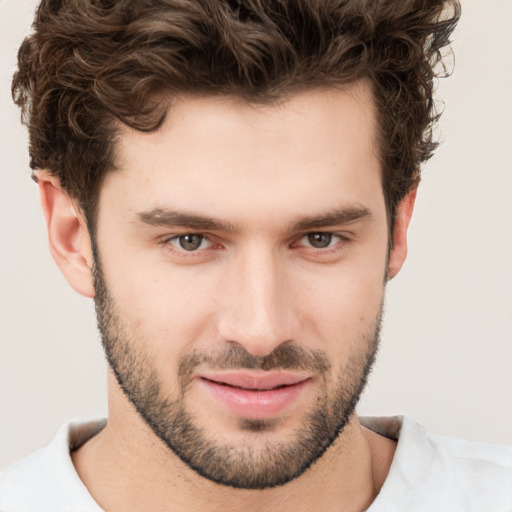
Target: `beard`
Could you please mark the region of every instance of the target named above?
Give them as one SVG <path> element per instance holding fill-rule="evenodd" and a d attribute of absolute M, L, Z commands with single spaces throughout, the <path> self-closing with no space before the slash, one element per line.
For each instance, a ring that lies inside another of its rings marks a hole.
<path fill-rule="evenodd" d="M 382 312 L 382 304 L 375 320 L 352 346 L 357 347 L 333 376 L 330 361 L 325 352 L 308 350 L 290 343 L 283 343 L 266 356 L 254 356 L 238 345 L 229 345 L 224 349 L 211 352 L 191 351 L 179 360 L 177 370 L 178 392 L 173 393 L 164 388 L 155 363 L 148 348 L 152 340 L 144 340 L 137 331 L 129 326 L 120 315 L 118 305 L 107 286 L 98 258 L 94 269 L 96 314 L 105 354 L 111 369 L 122 391 L 140 416 L 157 436 L 177 457 L 198 474 L 218 484 L 240 489 L 262 489 L 283 485 L 300 476 L 319 459 L 341 434 L 354 411 L 368 378 L 377 353 Z M 194 415 L 187 408 L 187 399 L 194 373 L 199 366 L 217 370 L 234 369 L 246 369 L 307 371 L 318 376 L 319 391 L 313 405 L 290 440 L 261 445 L 251 442 L 250 436 L 276 431 L 282 420 L 239 418 L 236 423 L 239 430 L 248 434 L 248 443 L 222 443 L 200 425 Z"/>

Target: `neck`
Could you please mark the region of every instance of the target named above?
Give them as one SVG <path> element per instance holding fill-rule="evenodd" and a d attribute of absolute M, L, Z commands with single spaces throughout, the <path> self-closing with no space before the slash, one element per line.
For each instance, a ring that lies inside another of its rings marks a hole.
<path fill-rule="evenodd" d="M 261 490 L 241 490 L 216 484 L 200 476 L 187 466 L 162 443 L 128 403 L 123 403 L 122 398 L 114 397 L 110 402 L 110 414 L 107 426 L 72 455 L 77 472 L 93 497 L 103 509 L 114 512 L 128 510 L 135 512 L 146 510 L 179 511 L 200 510 L 206 512 L 241 510 L 248 512 L 275 509 L 282 511 L 303 512 L 321 510 L 354 511 L 366 510 L 379 491 L 387 475 L 394 452 L 395 443 L 362 427 L 354 414 L 338 439 L 314 465 L 299 477 L 283 486 Z"/>

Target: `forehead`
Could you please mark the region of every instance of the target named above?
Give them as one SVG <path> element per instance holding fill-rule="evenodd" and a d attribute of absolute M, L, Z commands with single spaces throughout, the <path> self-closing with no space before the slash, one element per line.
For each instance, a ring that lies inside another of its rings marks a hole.
<path fill-rule="evenodd" d="M 231 97 L 221 96 L 179 97 L 173 104 L 162 127 L 153 133 L 142 133 L 125 127 L 121 129 L 117 151 L 117 171 L 107 175 L 100 200 L 117 201 L 119 206 L 133 209 L 166 206 L 171 203 L 174 208 L 198 211 L 206 209 L 219 217 L 223 214 L 240 216 L 244 210 L 280 208 L 281 213 L 295 213 L 300 206 L 315 202 L 333 203 L 324 206 L 336 208 L 343 202 L 362 202 L 365 189 L 382 196 L 379 159 L 377 155 L 375 114 L 370 88 L 363 82 L 334 90 L 313 90 L 299 93 L 278 103 L 266 105 L 254 105 Z"/>
<path fill-rule="evenodd" d="M 270 146 L 273 142 L 286 140 L 290 141 L 308 138 L 313 145 L 323 141 L 328 145 L 332 140 L 324 138 L 327 134 L 337 138 L 348 131 L 359 130 L 358 138 L 363 142 L 376 137 L 376 127 L 375 109 L 370 82 L 361 81 L 337 88 L 309 89 L 274 101 L 251 103 L 235 96 L 219 95 L 183 95 L 173 98 L 167 113 L 166 120 L 161 128 L 149 133 L 140 132 L 120 124 L 120 144 L 118 148 L 118 160 L 125 164 L 129 162 L 132 150 L 146 142 L 157 144 L 163 141 L 167 144 L 173 142 L 168 136 L 172 134 L 176 145 L 180 145 L 185 137 L 190 144 L 200 144 L 205 148 L 214 136 L 225 141 L 226 145 L 231 141 L 240 141 L 250 130 L 252 135 L 251 148 L 260 148 L 262 143 Z M 237 148 L 231 146 L 231 154 Z"/>

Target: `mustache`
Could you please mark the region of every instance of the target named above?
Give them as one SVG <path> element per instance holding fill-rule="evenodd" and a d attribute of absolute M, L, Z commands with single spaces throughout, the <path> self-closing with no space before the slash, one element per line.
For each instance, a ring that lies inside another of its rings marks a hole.
<path fill-rule="evenodd" d="M 326 373 L 330 370 L 331 364 L 325 353 L 317 350 L 310 350 L 287 343 L 283 343 L 275 348 L 271 353 L 264 356 L 256 356 L 251 354 L 241 346 L 232 345 L 219 351 L 211 352 L 194 351 L 183 356 L 179 363 L 178 375 L 183 384 L 189 381 L 195 369 L 201 366 L 216 370 L 237 370 L 241 369 L 270 371 L 275 370 L 287 370 L 306 371 L 316 374 Z"/>

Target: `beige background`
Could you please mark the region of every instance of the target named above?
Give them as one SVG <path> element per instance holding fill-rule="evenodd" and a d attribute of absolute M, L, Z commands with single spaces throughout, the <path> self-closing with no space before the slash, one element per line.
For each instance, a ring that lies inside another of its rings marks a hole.
<path fill-rule="evenodd" d="M 455 34 L 456 69 L 452 78 L 441 83 L 439 93 L 447 105 L 441 126 L 442 148 L 425 169 L 410 235 L 410 257 L 403 271 L 389 287 L 382 351 L 359 412 L 366 414 L 412 414 L 434 433 L 497 443 L 512 443 L 512 161 L 512 0 L 463 0 L 464 16 Z M 57 270 L 49 255 L 35 186 L 29 179 L 26 135 L 19 123 L 19 114 L 10 101 L 10 77 L 14 69 L 16 51 L 31 22 L 35 0 L 0 0 L 1 73 L 0 78 L 0 245 L 0 468 L 49 441 L 62 423 L 71 418 L 105 415 L 105 365 L 96 332 L 92 304 L 72 291 Z"/>

